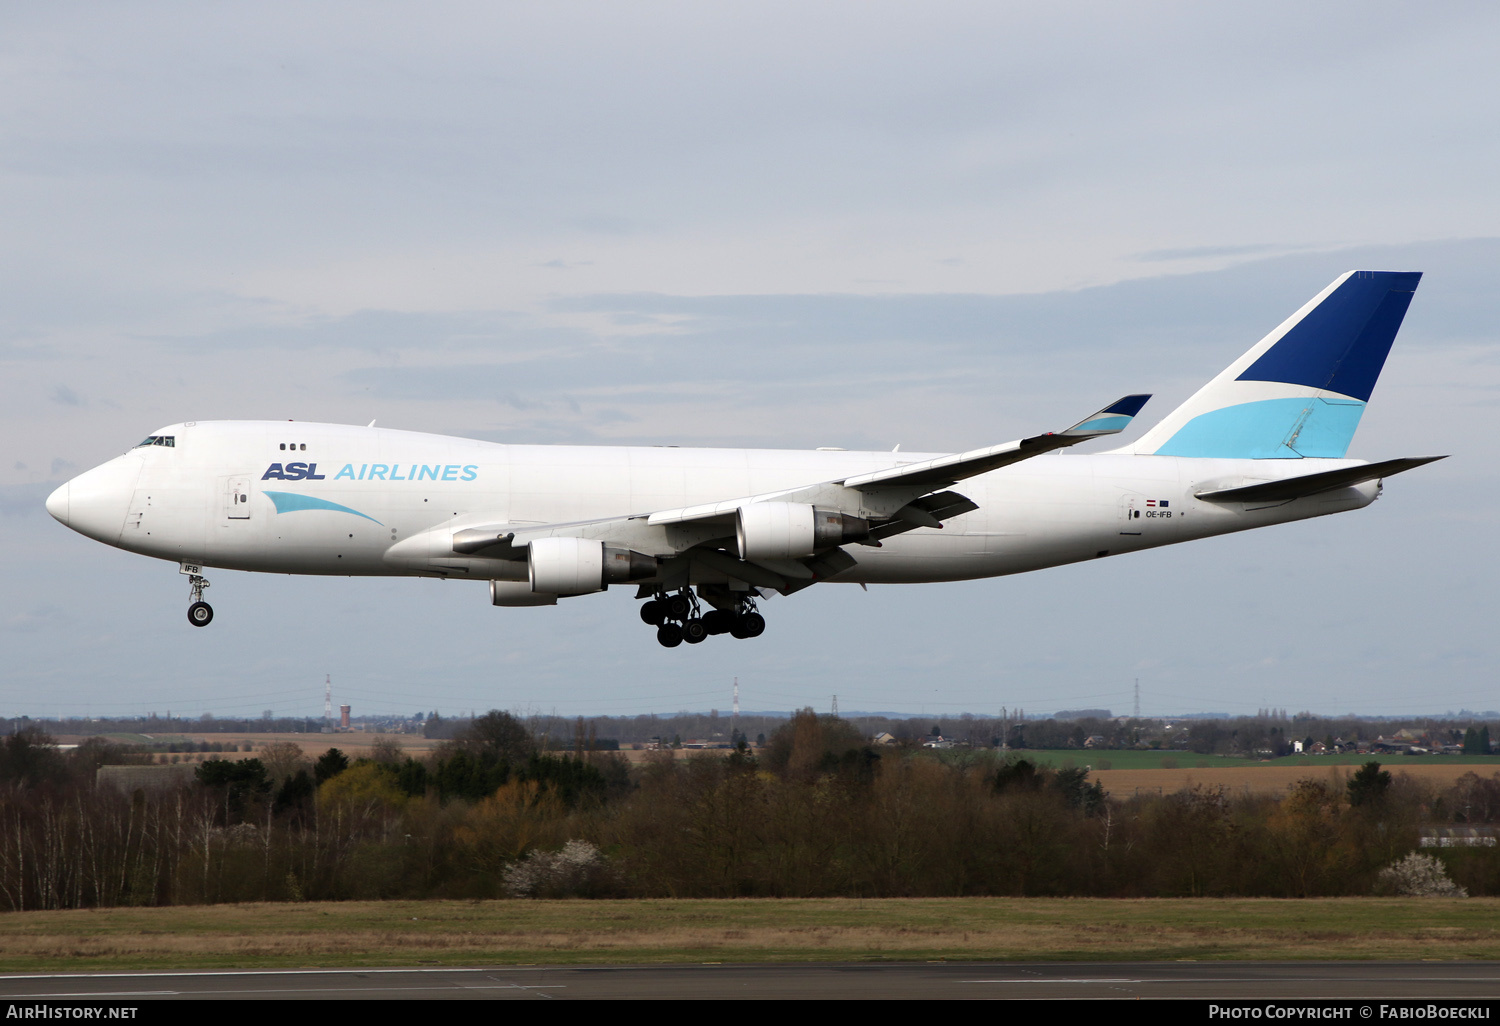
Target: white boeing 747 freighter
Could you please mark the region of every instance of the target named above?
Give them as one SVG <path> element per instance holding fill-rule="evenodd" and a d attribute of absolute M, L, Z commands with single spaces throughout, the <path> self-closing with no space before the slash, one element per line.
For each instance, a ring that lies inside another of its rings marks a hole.
<path fill-rule="evenodd" d="M 81 534 L 113 546 L 178 563 L 191 588 L 190 624 L 205 627 L 214 614 L 203 598 L 205 567 L 297 574 L 430 576 L 486 581 L 496 606 L 544 605 L 618 585 L 633 585 L 643 619 L 667 648 L 721 634 L 753 638 L 766 629 L 756 599 L 825 582 L 868 584 L 938 582 L 1006 575 L 1366 507 L 1378 496 L 1384 478 L 1442 457 L 1360 461 L 1344 457 L 1421 276 L 1417 272 L 1353 271 L 1344 274 L 1129 447 L 1065 460 L 1035 457 L 1126 429 L 1149 396 L 1128 395 L 1066 429 L 956 454 L 578 446 L 511 445 L 370 427 L 275 421 L 183 422 L 158 429 L 130 451 L 59 486 L 46 502 L 51 516 Z"/>

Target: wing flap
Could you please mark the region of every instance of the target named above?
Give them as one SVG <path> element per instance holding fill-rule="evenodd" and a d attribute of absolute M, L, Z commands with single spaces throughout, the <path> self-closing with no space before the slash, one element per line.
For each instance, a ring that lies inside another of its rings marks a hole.
<path fill-rule="evenodd" d="M 945 520 L 976 510 L 980 507 L 967 497 L 953 491 L 944 491 L 916 499 L 899 509 L 889 522 L 871 527 L 870 538 L 876 541 L 922 527 L 941 529 Z"/>

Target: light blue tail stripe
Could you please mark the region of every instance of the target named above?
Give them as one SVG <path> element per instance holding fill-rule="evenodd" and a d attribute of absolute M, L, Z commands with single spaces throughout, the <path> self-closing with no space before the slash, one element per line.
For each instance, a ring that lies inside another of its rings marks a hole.
<path fill-rule="evenodd" d="M 1212 410 L 1193 418 L 1156 451 L 1158 455 L 1204 458 L 1344 458 L 1366 405 L 1356 399 L 1326 399 L 1301 397 L 1263 400 Z"/>

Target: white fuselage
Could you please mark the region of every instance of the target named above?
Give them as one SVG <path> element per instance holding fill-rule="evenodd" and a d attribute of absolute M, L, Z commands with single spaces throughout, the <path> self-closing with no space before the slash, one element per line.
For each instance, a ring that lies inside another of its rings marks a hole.
<path fill-rule="evenodd" d="M 465 576 L 480 579 L 508 576 L 494 559 L 428 561 L 425 548 L 401 542 L 481 524 L 547 525 L 639 514 L 829 481 L 931 458 L 933 454 L 874 452 L 511 445 L 395 430 L 294 422 L 208 422 L 162 428 L 175 444 L 141 446 L 65 484 L 48 502 L 49 511 L 77 531 L 123 549 L 187 564 L 296 574 Z M 845 545 L 857 563 L 832 579 L 866 583 L 917 583 L 999 576 L 1368 506 L 1380 490 L 1376 481 L 1280 503 L 1215 503 L 1194 499 L 1195 492 L 1303 475 L 1360 463 L 1334 459 L 1206 459 L 1108 453 L 1047 455 L 962 481 L 954 487 L 980 507 L 935 529 L 922 528 L 886 539 L 882 546 Z"/>

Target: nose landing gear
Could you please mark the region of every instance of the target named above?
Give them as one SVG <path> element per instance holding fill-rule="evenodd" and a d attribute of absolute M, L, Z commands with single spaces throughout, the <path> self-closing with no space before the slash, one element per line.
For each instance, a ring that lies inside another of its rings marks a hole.
<path fill-rule="evenodd" d="M 203 600 L 203 592 L 210 586 L 210 582 L 200 574 L 201 566 L 190 564 L 181 564 L 179 572 L 189 576 L 191 603 L 187 611 L 188 622 L 197 628 L 207 626 L 213 619 L 213 611 L 211 606 Z"/>

